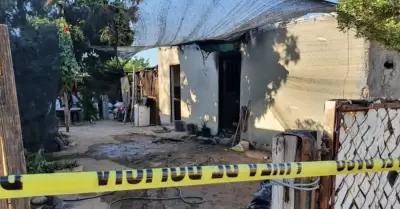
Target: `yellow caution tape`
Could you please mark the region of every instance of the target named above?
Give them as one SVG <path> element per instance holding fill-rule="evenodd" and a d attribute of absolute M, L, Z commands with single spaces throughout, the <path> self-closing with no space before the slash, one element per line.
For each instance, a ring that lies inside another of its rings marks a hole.
<path fill-rule="evenodd" d="M 328 161 L 306 162 L 284 163 L 250 164 L 206 166 L 197 166 L 147 169 L 106 171 L 100 172 L 59 173 L 49 174 L 19 175 L 13 175 L 0 177 L 0 199 L 13 198 L 30 197 L 48 195 L 56 195 L 90 193 L 99 192 L 146 189 L 187 186 L 239 182 L 289 178 L 297 178 L 349 174 L 400 170 L 400 158 L 391 158 L 387 159 L 360 160 L 340 161 Z"/>

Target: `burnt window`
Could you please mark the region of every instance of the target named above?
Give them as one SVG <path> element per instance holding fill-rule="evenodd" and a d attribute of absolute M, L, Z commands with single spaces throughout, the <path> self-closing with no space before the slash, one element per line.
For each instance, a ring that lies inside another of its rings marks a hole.
<path fill-rule="evenodd" d="M 393 61 L 386 61 L 384 64 L 385 69 L 393 69 L 394 67 Z"/>

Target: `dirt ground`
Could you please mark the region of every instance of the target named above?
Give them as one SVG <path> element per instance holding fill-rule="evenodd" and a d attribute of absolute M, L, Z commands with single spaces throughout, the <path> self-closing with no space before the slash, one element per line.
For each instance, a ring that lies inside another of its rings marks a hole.
<path fill-rule="evenodd" d="M 129 124 L 124 124 L 114 121 L 99 121 L 95 124 L 72 127 L 68 134 L 75 145 L 67 150 L 52 155 L 59 159 L 77 160 L 79 164 L 83 166 L 84 171 L 96 171 L 135 168 L 148 168 L 195 165 L 209 165 L 235 163 L 252 163 L 267 162 L 261 158 L 251 158 L 242 153 L 230 152 L 228 145 L 224 145 L 224 141 L 219 145 L 206 144 L 193 138 L 186 137 L 185 133 L 172 132 L 166 133 L 155 133 L 154 130 L 160 130 L 162 127 L 149 127 L 143 128 L 133 127 Z M 201 204 L 188 204 L 179 199 L 158 201 L 140 200 L 130 199 L 113 204 L 112 209 L 186 209 L 191 208 L 204 209 L 208 208 L 223 209 L 243 209 L 251 202 L 254 193 L 259 187 L 259 182 L 246 182 L 241 183 L 186 187 L 181 188 L 183 196 L 192 196 L 204 198 L 205 202 Z M 176 197 L 179 192 L 175 189 L 158 189 L 137 191 L 117 192 L 113 194 L 89 200 L 74 202 L 75 208 L 84 209 L 107 209 L 109 204 L 117 199 L 126 198 L 150 197 L 159 198 Z M 182 139 L 182 141 L 159 140 L 160 138 Z M 74 199 L 79 196 L 64 196 L 63 199 Z M 186 199 L 190 202 L 199 201 L 198 199 Z M 86 194 L 79 197 L 87 197 Z"/>

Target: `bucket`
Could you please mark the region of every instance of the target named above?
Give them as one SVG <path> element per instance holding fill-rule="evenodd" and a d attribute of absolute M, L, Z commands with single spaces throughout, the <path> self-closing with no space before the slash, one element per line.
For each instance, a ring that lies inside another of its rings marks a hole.
<path fill-rule="evenodd" d="M 184 122 L 179 120 L 176 120 L 174 123 L 175 127 L 175 131 L 178 132 L 183 132 L 185 131 Z"/>

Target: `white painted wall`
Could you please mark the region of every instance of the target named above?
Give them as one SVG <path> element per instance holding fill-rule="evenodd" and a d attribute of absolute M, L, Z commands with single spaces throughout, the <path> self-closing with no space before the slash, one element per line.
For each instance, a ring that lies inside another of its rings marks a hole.
<path fill-rule="evenodd" d="M 171 124 L 171 110 L 170 87 L 170 66 L 179 64 L 178 51 L 176 47 L 163 47 L 158 49 L 159 64 L 158 68 L 159 96 L 159 102 L 158 100 L 160 118 L 161 124 L 166 125 Z"/>
<path fill-rule="evenodd" d="M 353 33 L 348 34 L 338 31 L 335 17 L 319 17 L 288 24 L 286 29 L 278 29 L 266 32 L 257 32 L 242 48 L 241 105 L 247 105 L 249 99 L 251 112 L 249 120 L 248 132 L 241 137 L 254 143 L 259 148 L 269 148 L 273 136 L 286 129 L 308 129 L 321 130 L 323 123 L 325 101 L 332 99 L 354 99 L 371 96 L 377 97 L 384 96 L 400 97 L 399 72 L 400 55 L 373 44 L 371 45 L 363 40 L 355 38 Z M 218 83 L 217 54 L 212 52 L 204 62 L 200 49 L 195 45 L 184 46 L 182 52 L 175 47 L 164 47 L 159 50 L 159 101 L 161 121 L 164 125 L 170 123 L 170 65 L 181 64 L 181 115 L 183 121 L 200 125 L 203 119 L 210 119 L 208 126 L 212 129 L 212 133 L 216 135 L 218 128 Z M 382 67 L 387 58 L 392 58 L 396 67 L 389 72 Z"/>
<path fill-rule="evenodd" d="M 181 74 L 180 78 L 181 84 L 181 117 L 184 122 L 197 124 L 200 128 L 203 120 L 208 121 L 207 126 L 211 129 L 211 133 L 214 135 L 218 133 L 218 84 L 217 55 L 216 53 L 210 53 L 204 62 L 200 48 L 196 45 L 188 45 L 183 47 L 179 51 L 179 60 L 181 64 Z"/>

